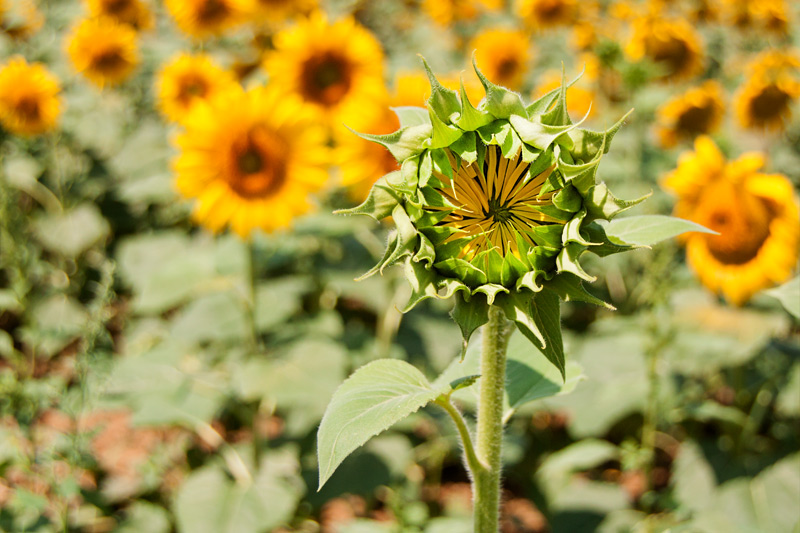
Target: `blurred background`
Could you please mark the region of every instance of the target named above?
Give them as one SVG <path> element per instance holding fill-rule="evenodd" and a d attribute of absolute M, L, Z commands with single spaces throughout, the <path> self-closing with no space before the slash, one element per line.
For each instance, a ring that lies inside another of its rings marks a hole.
<path fill-rule="evenodd" d="M 355 283 L 381 256 L 389 225 L 330 213 L 362 202 L 375 179 L 397 167 L 385 150 L 348 132 L 390 133 L 399 127 L 391 106 L 423 106 L 430 90 L 417 54 L 424 55 L 445 86 L 460 89 L 476 106 L 484 94 L 470 61 L 490 79 L 531 99 L 581 75 L 568 92 L 570 114 L 591 128 L 603 131 L 634 107 L 598 174 L 622 199 L 653 195 L 629 214 L 674 214 L 714 228 L 720 236 L 695 235 L 588 264 L 592 293 L 614 304 L 616 312 L 572 302 L 561 304 L 567 357 L 583 367 L 583 378 L 572 393 L 528 404 L 507 424 L 502 532 L 797 532 L 800 522 L 800 284 L 796 278 L 800 227 L 797 195 L 800 173 L 798 5 L 781 0 L 584 1 L 572 0 L 164 0 L 0 0 L 0 530 L 12 532 L 195 532 L 466 533 L 471 530 L 470 491 L 454 429 L 440 411 L 420 410 L 349 457 L 323 489 L 317 493 L 316 429 L 334 389 L 358 366 L 383 356 L 408 360 L 433 379 L 459 355 L 461 338 L 446 301 L 427 301 L 405 317 L 398 312 L 411 292 L 400 267 Z M 314 178 L 292 191 L 258 174 L 265 157 Z M 276 142 L 253 134 L 252 117 L 287 125 Z M 240 143 L 256 150 L 255 168 L 243 158 Z M 233 169 L 216 147 L 239 156 Z"/>

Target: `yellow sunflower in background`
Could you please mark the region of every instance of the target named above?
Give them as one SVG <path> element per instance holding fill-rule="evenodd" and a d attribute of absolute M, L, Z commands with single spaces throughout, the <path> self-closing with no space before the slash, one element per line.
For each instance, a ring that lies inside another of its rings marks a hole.
<path fill-rule="evenodd" d="M 390 172 L 400 168 L 392 154 L 381 145 L 361 138 L 348 130 L 341 128 L 337 137 L 335 159 L 340 169 L 340 182 L 342 186 L 346 187 L 351 199 L 359 203 L 366 199 L 372 186 L 377 179 Z M 352 124 L 353 129 L 360 132 L 374 134 L 387 134 L 399 130 L 400 124 L 397 115 L 387 107 L 382 113 L 365 115 L 360 122 Z"/>
<path fill-rule="evenodd" d="M 657 112 L 658 122 L 658 135 L 662 147 L 667 148 L 675 146 L 679 140 L 691 140 L 699 135 L 711 133 L 720 127 L 724 114 L 723 89 L 717 81 L 709 80 L 700 86 L 692 88 L 661 106 Z"/>
<path fill-rule="evenodd" d="M 724 0 L 723 4 L 725 19 L 732 25 L 744 30 L 763 29 L 780 34 L 788 33 L 789 14 L 784 0 Z"/>
<path fill-rule="evenodd" d="M 239 23 L 247 12 L 247 0 L 165 0 L 165 4 L 180 30 L 193 37 L 202 39 L 220 34 Z"/>
<path fill-rule="evenodd" d="M 139 63 L 139 58 L 136 41 L 136 32 L 128 25 L 119 23 L 109 17 L 98 17 L 84 20 L 76 26 L 68 37 L 67 52 L 76 70 L 100 88 L 121 83 L 130 76 Z"/>
<path fill-rule="evenodd" d="M 216 65 L 209 56 L 205 54 L 194 55 L 182 53 L 175 57 L 160 70 L 156 82 L 158 93 L 158 106 L 160 110 L 168 119 L 181 123 L 193 109 L 199 101 L 209 99 L 237 84 L 233 73 Z"/>
<path fill-rule="evenodd" d="M 28 64 L 23 57 L 14 57 L 0 68 L 0 123 L 12 133 L 25 136 L 41 134 L 51 130 L 55 127 L 61 110 L 61 102 L 59 97 L 60 87 L 58 80 L 40 63 Z"/>
<path fill-rule="evenodd" d="M 395 78 L 395 88 L 390 98 L 391 106 L 410 106 L 425 107 L 427 98 L 431 95 L 429 78 L 420 71 L 398 73 Z M 463 80 L 466 94 L 473 106 L 477 105 L 485 95 L 484 89 L 473 73 Z M 438 78 L 443 86 L 455 91 L 460 91 L 460 84 L 461 76 L 457 74 L 452 74 Z"/>
<path fill-rule="evenodd" d="M 710 138 L 701 135 L 695 142 L 695 151 L 682 154 L 676 169 L 666 176 L 663 185 L 678 195 L 675 210 L 676 216 L 694 221 L 716 231 L 720 234 L 690 233 L 685 239 L 688 263 L 697 273 L 700 280 L 709 290 L 723 295 L 729 302 L 741 306 L 760 290 L 782 282 L 789 278 L 797 261 L 800 248 L 800 205 L 790 182 L 785 176 L 778 174 L 763 174 L 759 172 L 764 164 L 763 156 L 755 153 L 745 154 L 735 161 L 728 163 Z"/>
<path fill-rule="evenodd" d="M 517 12 L 520 17 L 530 26 L 535 29 L 546 29 L 561 26 L 569 25 L 574 22 L 579 12 L 577 0 L 522 0 L 519 4 Z"/>
<path fill-rule="evenodd" d="M 477 64 L 487 78 L 495 83 L 515 90 L 519 90 L 529 69 L 529 62 L 531 57 L 529 40 L 523 32 L 517 30 L 503 29 L 491 29 L 482 32 L 472 39 L 468 47 L 470 51 L 474 50 Z"/>
<path fill-rule="evenodd" d="M 294 218 L 310 210 L 312 205 L 309 195 L 323 187 L 328 180 L 327 163 L 326 132 L 317 122 L 314 114 L 294 96 L 282 94 L 275 88 L 258 87 L 248 91 L 232 89 L 200 103 L 186 119 L 185 130 L 175 141 L 180 152 L 173 163 L 178 191 L 185 197 L 196 200 L 194 216 L 199 223 L 216 233 L 227 227 L 246 239 L 256 228 L 269 232 L 288 227 Z"/>
<path fill-rule="evenodd" d="M 39 30 L 44 23 L 44 17 L 38 9 L 33 0 L 12 0 L 9 4 L 8 0 L 0 0 L 0 29 L 14 40 L 23 40 L 29 38 Z"/>
<path fill-rule="evenodd" d="M 350 17 L 330 24 L 322 13 L 318 12 L 293 27 L 278 33 L 274 39 L 275 49 L 265 58 L 265 66 L 270 75 L 271 82 L 299 96 L 305 103 L 319 111 L 329 125 L 349 124 L 362 115 L 379 111 L 381 102 L 385 101 L 385 89 L 383 77 L 383 53 L 380 45 L 373 35 Z"/>
<path fill-rule="evenodd" d="M 306 15 L 318 9 L 318 0 L 247 0 L 245 11 L 247 20 L 252 22 L 272 24 L 278 24 L 294 18 L 301 15 Z"/>
<path fill-rule="evenodd" d="M 424 0 L 422 6 L 423 10 L 438 24 L 442 26 L 449 26 L 456 22 L 473 20 L 482 12 L 486 10 L 497 10 L 501 8 L 503 4 L 502 0 Z"/>
<path fill-rule="evenodd" d="M 96 17 L 106 16 L 115 20 L 120 23 L 129 25 L 138 30 L 147 30 L 152 28 L 154 24 L 154 17 L 148 6 L 140 0 L 86 0 L 91 16 Z"/>
<path fill-rule="evenodd" d="M 764 128 L 774 130 L 782 130 L 785 126 L 785 122 L 791 119 L 792 114 L 791 105 L 800 95 L 800 80 L 797 75 L 800 68 L 800 58 L 793 52 L 786 52 L 772 50 L 761 53 L 748 67 L 748 79 L 740 88 L 735 98 L 736 115 L 744 128 Z"/>
<path fill-rule="evenodd" d="M 656 15 L 650 15 L 635 19 L 632 24 L 633 28 L 633 35 L 626 47 L 627 54 L 634 60 L 647 58 L 663 68 L 663 79 L 669 80 L 688 79 L 703 71 L 703 52 L 699 35 L 691 24 L 687 20 L 678 18 L 671 19 L 660 17 Z"/>
<path fill-rule="evenodd" d="M 584 88 L 576 84 L 567 89 L 567 106 L 569 114 L 574 117 L 582 118 L 589 112 L 589 118 L 596 116 L 598 105 L 596 94 L 593 90 Z M 562 77 L 560 72 L 554 71 L 549 71 L 542 76 L 539 84 L 535 92 L 534 98 L 540 97 L 552 90 L 561 86 Z M 588 69 L 583 79 L 591 79 Z"/>

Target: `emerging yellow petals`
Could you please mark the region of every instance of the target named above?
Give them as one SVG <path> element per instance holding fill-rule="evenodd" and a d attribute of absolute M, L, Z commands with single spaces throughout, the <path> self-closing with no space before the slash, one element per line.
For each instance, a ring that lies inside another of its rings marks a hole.
<path fill-rule="evenodd" d="M 658 111 L 658 134 L 661 145 L 666 148 L 673 147 L 681 140 L 691 140 L 699 135 L 712 133 L 718 129 L 721 123 L 724 113 L 723 90 L 718 82 L 710 80 L 700 86 L 693 88 L 665 103 Z"/>
<path fill-rule="evenodd" d="M 492 82 L 515 90 L 519 90 L 529 69 L 531 57 L 529 40 L 523 32 L 515 30 L 502 29 L 486 30 L 477 35 L 468 46 L 468 50 L 475 50 L 475 58 L 479 68 Z"/>
<path fill-rule="evenodd" d="M 106 16 L 112 18 L 120 23 L 129 25 L 137 30 L 147 30 L 152 28 L 154 24 L 154 18 L 147 4 L 141 0 L 87 0 L 88 7 L 91 15 L 94 17 Z"/>
<path fill-rule="evenodd" d="M 159 110 L 169 119 L 178 122 L 183 122 L 199 101 L 209 99 L 237 84 L 231 72 L 220 67 L 213 62 L 209 56 L 204 54 L 194 55 L 183 53 L 177 56 L 164 66 L 159 73 L 157 81 Z"/>
<path fill-rule="evenodd" d="M 326 134 L 297 98 L 281 94 L 272 88 L 259 87 L 249 90 L 231 89 L 207 101 L 201 101 L 185 121 L 186 130 L 175 140 L 180 153 L 173 163 L 177 188 L 183 196 L 196 200 L 194 215 L 198 222 L 216 233 L 228 227 L 243 238 L 247 238 L 255 229 L 271 232 L 288 227 L 293 219 L 312 208 L 310 194 L 319 190 L 326 184 L 328 176 L 326 165 L 329 158 L 326 146 Z"/>
<path fill-rule="evenodd" d="M 685 239 L 689 264 L 696 271 L 701 282 L 712 291 L 721 294 L 734 305 L 743 305 L 758 291 L 784 281 L 790 277 L 800 250 L 800 205 L 790 182 L 784 175 L 758 173 L 764 162 L 761 154 L 745 154 L 735 161 L 727 162 L 709 138 L 700 136 L 695 143 L 695 151 L 682 155 L 677 168 L 665 178 L 664 186 L 679 195 L 674 214 L 701 224 L 719 233 L 719 235 L 692 233 Z"/>
<path fill-rule="evenodd" d="M 741 125 L 746 128 L 761 129 L 782 130 L 792 114 L 791 106 L 800 95 L 800 59 L 795 53 L 772 50 L 760 54 L 749 66 L 747 70 L 748 77 L 746 82 L 741 86 L 735 98 L 736 114 Z"/>
<path fill-rule="evenodd" d="M 308 105 L 321 113 L 329 125 L 338 125 L 351 122 L 364 114 L 378 112 L 380 103 L 385 100 L 385 88 L 383 78 L 383 52 L 376 38 L 352 18 L 346 18 L 330 24 L 322 13 L 317 13 L 275 36 L 275 50 L 267 56 L 265 64 L 273 83 L 297 95 Z"/>
<path fill-rule="evenodd" d="M 55 127 L 61 110 L 61 103 L 58 95 L 60 88 L 58 80 L 40 63 L 28 64 L 22 57 L 14 57 L 0 68 L 0 123 L 12 133 L 26 136 L 44 133 Z"/>
<path fill-rule="evenodd" d="M 136 32 L 129 26 L 106 17 L 99 17 L 84 20 L 75 27 L 68 38 L 67 51 L 75 69 L 100 88 L 107 86 L 120 84 L 130 76 L 139 63 L 139 57 L 136 42 Z"/>

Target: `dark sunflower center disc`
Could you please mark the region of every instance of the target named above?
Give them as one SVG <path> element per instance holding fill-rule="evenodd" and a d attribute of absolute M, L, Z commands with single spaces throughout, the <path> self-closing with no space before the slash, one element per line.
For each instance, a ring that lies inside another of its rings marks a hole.
<path fill-rule="evenodd" d="M 352 81 L 350 64 L 345 58 L 330 52 L 309 58 L 304 64 L 301 72 L 302 84 L 302 90 L 307 99 L 326 106 L 336 105 L 347 94 L 350 89 Z"/>
<path fill-rule="evenodd" d="M 257 126 L 252 128 L 246 133 L 232 143 L 230 153 L 232 163 L 229 175 L 229 184 L 234 191 L 241 196 L 247 198 L 267 197 L 279 190 L 285 181 L 287 169 L 286 158 L 286 143 L 279 135 L 262 126 Z"/>
<path fill-rule="evenodd" d="M 769 118 L 779 116 L 787 107 L 790 99 L 789 95 L 774 84 L 770 84 L 763 89 L 757 96 L 753 98 L 750 105 L 753 117 L 761 118 Z"/>

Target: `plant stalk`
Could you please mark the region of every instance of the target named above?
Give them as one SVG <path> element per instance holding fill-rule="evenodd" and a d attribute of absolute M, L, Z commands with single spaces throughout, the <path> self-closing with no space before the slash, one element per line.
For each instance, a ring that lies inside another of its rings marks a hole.
<path fill-rule="evenodd" d="M 481 466 L 473 472 L 474 516 L 474 533 L 497 533 L 499 523 L 501 460 L 503 429 L 503 405 L 506 371 L 506 352 L 510 335 L 512 329 L 502 310 L 492 305 L 489 309 L 489 320 L 483 328 L 483 339 L 480 369 L 480 385 L 478 410 L 476 455 Z"/>
<path fill-rule="evenodd" d="M 248 286 L 247 303 L 245 311 L 249 330 L 251 349 L 256 352 L 259 348 L 259 339 L 255 316 L 256 314 L 256 277 L 257 273 L 256 266 L 256 256 L 255 245 L 252 238 L 247 243 L 247 264 Z"/>

